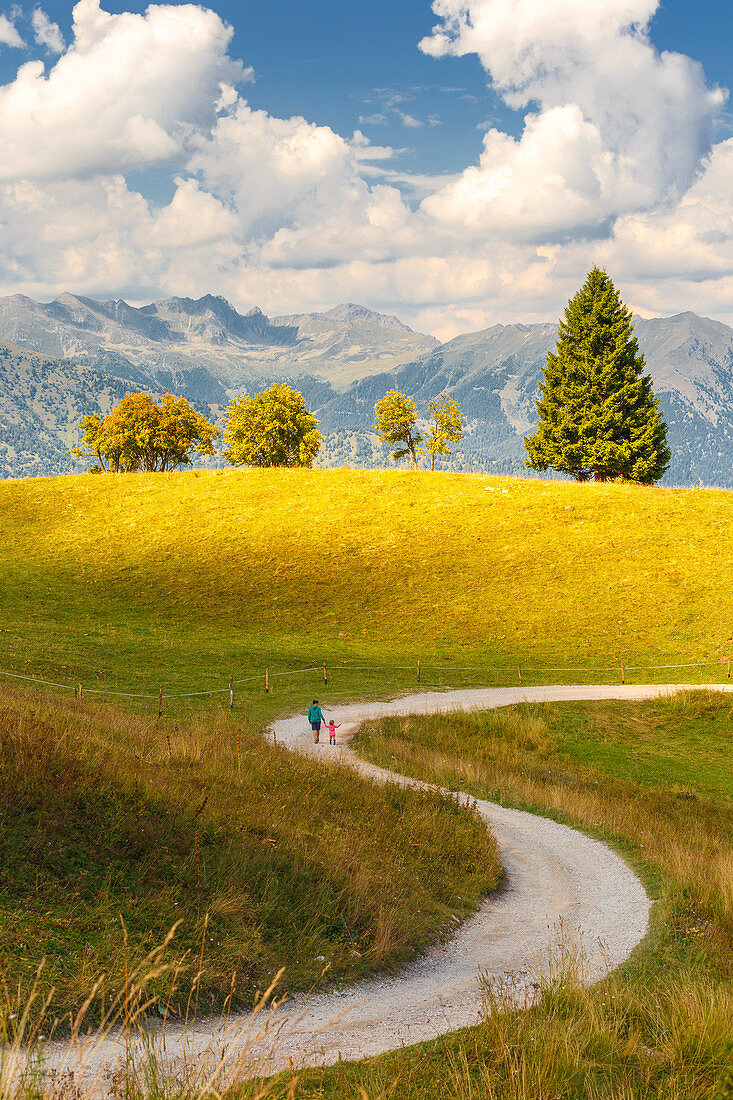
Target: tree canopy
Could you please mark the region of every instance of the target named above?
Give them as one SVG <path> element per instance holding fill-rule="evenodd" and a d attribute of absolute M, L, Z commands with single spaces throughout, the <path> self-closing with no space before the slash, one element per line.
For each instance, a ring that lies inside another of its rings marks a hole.
<path fill-rule="evenodd" d="M 375 429 L 382 441 L 395 447 L 391 457 L 396 461 L 403 459 L 409 455 L 414 468 L 417 468 L 417 455 L 421 450 L 422 437 L 417 429 L 417 412 L 415 403 L 412 398 L 393 388 L 374 407 L 376 419 Z"/>
<path fill-rule="evenodd" d="M 168 471 L 190 463 L 193 452 L 209 455 L 215 454 L 214 442 L 220 435 L 219 429 L 194 409 L 184 397 L 164 393 L 158 406 L 147 393 L 128 394 L 106 418 L 95 414 L 86 416 L 79 425 L 82 437 L 79 445 L 70 450 L 77 457 L 96 457 L 102 470 L 116 472 L 149 471 Z"/>
<path fill-rule="evenodd" d="M 577 480 L 621 478 L 647 484 L 657 482 L 667 469 L 671 456 L 667 443 L 667 427 L 654 396 L 651 377 L 642 373 L 646 364 L 633 333 L 632 317 L 607 273 L 594 266 L 579 292 L 570 300 L 560 324 L 556 350 L 548 354 L 537 407 L 539 418 L 536 432 L 524 437 L 528 467 L 542 471 L 552 468 L 573 475 Z"/>
<path fill-rule="evenodd" d="M 462 420 L 457 403 L 449 398 L 445 391 L 438 398 L 427 402 L 431 413 L 431 424 L 425 443 L 425 447 L 431 457 L 431 470 L 434 470 L 436 456 L 441 455 L 451 456 L 454 452 L 449 448 L 448 443 L 459 443 L 463 435 Z"/>
<path fill-rule="evenodd" d="M 260 467 L 310 467 L 320 448 L 323 437 L 317 429 L 318 420 L 307 410 L 302 394 L 283 383 L 275 383 L 266 390 L 251 397 L 245 393 L 230 404 L 225 419 L 223 456 L 233 465 L 250 465 Z"/>

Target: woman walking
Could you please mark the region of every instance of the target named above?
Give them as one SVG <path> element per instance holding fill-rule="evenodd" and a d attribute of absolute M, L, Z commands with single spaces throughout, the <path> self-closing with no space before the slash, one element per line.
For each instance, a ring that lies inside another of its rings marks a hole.
<path fill-rule="evenodd" d="M 322 722 L 325 720 L 317 699 L 314 699 L 312 704 L 309 708 L 308 713 L 308 721 L 310 722 L 313 733 L 314 743 L 319 744 L 320 731 Z"/>

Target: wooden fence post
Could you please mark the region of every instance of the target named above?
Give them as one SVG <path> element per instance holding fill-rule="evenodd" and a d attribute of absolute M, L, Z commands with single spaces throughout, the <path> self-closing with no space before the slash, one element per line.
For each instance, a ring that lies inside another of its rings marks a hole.
<path fill-rule="evenodd" d="M 730 681 L 731 675 L 731 658 L 729 655 L 727 662 L 727 677 Z"/>
<path fill-rule="evenodd" d="M 323 673 L 324 685 L 328 685 L 327 671 L 326 662 L 324 659 L 323 666 Z"/>
<path fill-rule="evenodd" d="M 269 687 L 269 668 L 267 668 L 265 674 L 265 689 L 266 693 L 269 693 L 270 688 Z"/>
<path fill-rule="evenodd" d="M 522 681 L 522 676 L 521 663 L 518 667 L 519 682 L 521 685 Z"/>
<path fill-rule="evenodd" d="M 229 683 L 229 703 L 230 709 L 233 709 L 234 703 L 233 678 L 230 674 Z"/>
<path fill-rule="evenodd" d="M 158 718 L 162 717 L 163 701 L 163 691 L 162 686 L 159 688 L 158 711 Z"/>
<path fill-rule="evenodd" d="M 419 683 L 421 679 L 421 664 L 419 659 L 418 658 L 417 665 L 417 682 Z"/>
<path fill-rule="evenodd" d="M 83 699 L 83 688 L 81 683 L 79 683 L 78 688 L 78 700 L 80 703 Z"/>
<path fill-rule="evenodd" d="M 621 668 L 621 683 L 625 685 L 625 667 L 623 662 L 622 661 Z"/>

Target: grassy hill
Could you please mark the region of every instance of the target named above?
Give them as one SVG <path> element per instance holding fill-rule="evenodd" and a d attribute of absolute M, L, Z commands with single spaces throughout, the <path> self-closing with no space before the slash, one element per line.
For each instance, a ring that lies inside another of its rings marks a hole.
<path fill-rule="evenodd" d="M 252 470 L 7 481 L 0 483 L 0 619 L 2 625 L 2 668 L 58 680 L 130 691 L 191 691 L 224 687 L 229 674 L 245 676 L 318 664 L 391 665 L 507 666 L 511 683 L 521 660 L 526 679 L 578 679 L 570 674 L 532 672 L 533 667 L 598 666 L 593 679 L 618 679 L 620 666 L 717 660 L 733 651 L 733 495 L 715 490 L 657 490 L 625 485 L 587 485 L 406 472 Z M 335 673 L 330 686 L 347 694 L 415 682 L 409 671 L 381 677 L 374 673 Z M 423 683 L 480 681 L 486 677 L 424 670 Z M 700 669 L 674 672 L 676 679 L 699 679 Z M 711 681 L 721 677 L 721 668 L 701 670 Z"/>
<path fill-rule="evenodd" d="M 497 878 L 490 847 L 470 815 L 447 814 L 442 802 L 404 792 L 397 798 L 262 745 L 261 728 L 276 715 L 303 709 L 316 692 L 332 714 L 341 700 L 415 689 L 418 657 L 424 687 L 517 681 L 520 662 L 524 681 L 617 681 L 621 666 L 708 662 L 704 667 L 629 672 L 626 679 L 713 682 L 725 677 L 733 642 L 733 497 L 724 491 L 666 490 L 402 472 L 252 470 L 4 481 L 0 491 L 0 670 L 85 689 L 82 704 L 41 685 L 3 690 L 0 703 L 3 870 L 0 880 L 0 950 L 7 988 L 27 991 L 39 958 L 51 955 L 61 1008 L 71 1008 L 101 966 L 120 984 L 121 976 L 183 909 L 176 945 L 188 953 L 188 990 L 209 919 L 199 996 L 207 1006 L 224 1004 L 237 969 L 236 1000 L 245 1004 L 282 963 L 293 985 L 307 985 L 327 960 L 341 978 L 404 958 L 468 910 Z M 629 804 L 614 738 L 583 756 L 587 718 L 580 715 L 548 740 L 551 750 L 571 754 L 561 772 L 600 767 L 615 792 L 609 823 Z M 673 766 L 696 797 L 724 797 L 713 782 L 721 760 L 706 756 L 704 776 L 683 763 L 678 745 Z M 534 808 L 555 813 L 568 785 L 554 782 L 523 799 Z M 518 747 L 515 770 L 537 765 L 530 744 Z M 353 1095 L 354 1080 L 329 1079 L 332 1095 Z M 530 1049 L 530 1035 L 506 1034 L 507 1050 Z M 416 923 L 415 889 L 432 899 Z M 446 742 L 445 779 L 460 774 Z M 238 680 L 231 714 L 226 689 L 230 673 Z M 164 717 L 156 721 L 158 686 L 165 687 Z M 637 836 L 606 831 L 633 849 Z M 6 999 L 0 1023 L 10 1028 L 11 1001 Z M 329 844 L 331 821 L 338 824 L 340 845 Z"/>

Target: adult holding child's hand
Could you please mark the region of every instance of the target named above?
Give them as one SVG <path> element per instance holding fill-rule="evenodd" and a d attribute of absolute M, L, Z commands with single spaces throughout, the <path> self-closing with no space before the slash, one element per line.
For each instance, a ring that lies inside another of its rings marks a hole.
<path fill-rule="evenodd" d="M 308 711 L 308 720 L 311 725 L 313 733 L 313 739 L 315 744 L 319 743 L 321 725 L 325 720 L 321 709 L 317 699 L 314 699 Z"/>

